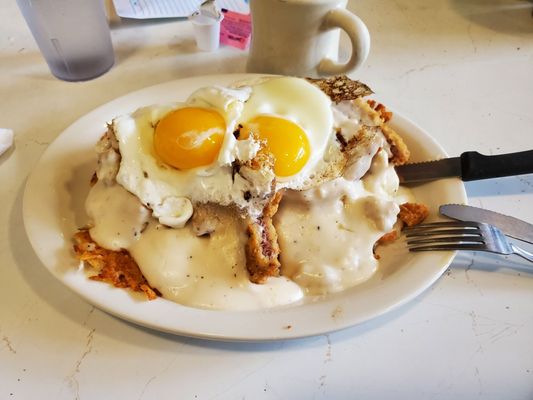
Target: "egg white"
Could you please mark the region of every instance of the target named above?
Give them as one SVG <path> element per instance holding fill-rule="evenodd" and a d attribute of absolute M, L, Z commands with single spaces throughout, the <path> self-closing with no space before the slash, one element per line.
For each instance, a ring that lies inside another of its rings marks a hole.
<path fill-rule="evenodd" d="M 167 105 L 156 105 L 142 108 L 133 113 L 116 118 L 112 121 L 112 128 L 118 141 L 121 158 L 120 166 L 115 180 L 131 193 L 138 197 L 143 204 L 153 210 L 153 215 L 166 225 L 177 227 L 183 226 L 192 214 L 192 202 L 211 202 L 223 205 L 235 204 L 243 199 L 242 192 L 247 190 L 244 182 L 235 183 L 232 177 L 231 163 L 237 158 L 247 160 L 254 156 L 260 145 L 250 140 L 238 143 L 232 134 L 245 101 L 248 97 L 249 89 L 228 89 L 220 87 L 203 88 L 192 94 L 186 102 Z M 212 165 L 187 170 L 178 170 L 163 163 L 155 153 L 153 140 L 156 125 L 160 119 L 170 112 L 183 107 L 200 107 L 214 109 L 224 117 L 227 126 L 223 144 L 218 158 Z"/>
<path fill-rule="evenodd" d="M 285 188 L 297 190 L 308 189 L 336 176 L 327 174 L 332 164 L 339 163 L 343 160 L 339 144 L 336 140 L 334 132 L 339 126 L 339 115 L 344 116 L 342 129 L 346 130 L 346 119 L 352 119 L 351 128 L 356 129 L 360 121 L 340 109 L 317 87 L 303 79 L 291 77 L 274 77 L 238 84 L 231 88 L 216 86 L 202 88 L 192 93 L 185 102 L 145 107 L 136 112 L 113 119 L 112 128 L 118 141 L 121 159 L 116 181 L 153 211 L 153 215 L 163 224 L 173 227 L 183 227 L 192 214 L 194 203 L 214 203 L 225 206 L 234 205 L 246 210 L 253 218 L 260 215 L 263 206 L 248 201 L 250 191 L 259 198 L 265 198 L 272 192 Z M 226 121 L 226 129 L 221 149 L 217 158 L 211 165 L 185 170 L 179 170 L 163 163 L 155 153 L 153 140 L 156 124 L 169 112 L 184 107 L 198 107 L 216 110 Z M 288 120 L 298 125 L 306 133 L 310 147 L 310 156 L 303 168 L 292 176 L 274 178 L 273 171 L 265 168 L 251 177 L 235 173 L 232 164 L 237 160 L 243 163 L 255 157 L 262 145 L 255 139 L 237 140 L 233 134 L 240 124 L 244 124 L 259 115 L 270 115 Z M 275 180 L 275 187 L 269 184 Z"/>

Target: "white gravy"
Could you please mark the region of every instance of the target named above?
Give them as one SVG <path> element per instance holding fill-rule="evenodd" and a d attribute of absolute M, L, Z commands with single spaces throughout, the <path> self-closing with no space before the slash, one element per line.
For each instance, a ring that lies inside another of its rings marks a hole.
<path fill-rule="evenodd" d="M 177 229 L 168 228 L 158 223 L 134 196 L 117 184 L 108 185 L 100 181 L 92 188 L 86 202 L 86 208 L 94 226 L 90 230 L 91 237 L 103 247 L 114 250 L 127 249 L 135 260 L 151 286 L 158 289 L 165 298 L 187 306 L 223 310 L 240 310 L 261 309 L 294 303 L 309 295 L 322 294 L 340 291 L 358 284 L 372 276 L 378 266 L 372 250 L 377 239 L 390 230 L 395 222 L 399 203 L 406 201 L 406 193 L 399 195 L 397 177 L 392 166 L 388 165 L 386 151 L 382 150 L 375 158 L 371 169 L 361 180 L 351 181 L 340 178 L 304 192 L 287 192 L 274 219 L 281 249 L 282 277 L 268 279 L 266 284 L 258 285 L 250 282 L 246 271 L 244 247 L 247 237 L 241 221 L 228 211 L 221 214 L 218 228 L 207 238 L 195 236 L 190 225 Z"/>

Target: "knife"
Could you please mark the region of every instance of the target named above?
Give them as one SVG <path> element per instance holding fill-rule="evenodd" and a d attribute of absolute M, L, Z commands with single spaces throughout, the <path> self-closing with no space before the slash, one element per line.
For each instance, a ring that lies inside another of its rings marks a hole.
<path fill-rule="evenodd" d="M 492 211 L 470 206 L 454 204 L 441 205 L 439 209 L 440 213 L 446 216 L 463 221 L 468 221 L 483 222 L 495 226 L 507 235 L 520 240 L 533 244 L 533 224 L 528 223 L 519 219 Z"/>
<path fill-rule="evenodd" d="M 448 158 L 435 161 L 431 161 L 408 164 L 396 167 L 396 171 L 400 178 L 400 183 L 406 183 L 432 180 L 449 177 L 459 177 L 464 181 L 478 180 L 531 173 L 533 173 L 533 150 L 519 152 L 499 155 L 486 156 L 474 151 L 465 152 L 459 157 Z"/>

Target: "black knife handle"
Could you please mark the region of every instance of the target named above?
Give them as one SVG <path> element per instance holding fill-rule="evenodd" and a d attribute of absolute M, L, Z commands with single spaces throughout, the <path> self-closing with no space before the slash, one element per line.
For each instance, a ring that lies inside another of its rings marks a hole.
<path fill-rule="evenodd" d="M 527 151 L 498 155 L 486 156 L 474 151 L 465 152 L 460 155 L 461 162 L 462 180 L 465 181 L 479 180 L 500 177 L 533 173 L 533 149 Z"/>

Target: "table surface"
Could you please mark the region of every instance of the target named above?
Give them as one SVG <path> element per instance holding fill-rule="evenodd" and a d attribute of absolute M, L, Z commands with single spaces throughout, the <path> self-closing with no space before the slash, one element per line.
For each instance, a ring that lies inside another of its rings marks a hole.
<path fill-rule="evenodd" d="M 112 16 L 112 33 L 117 59 L 114 69 L 96 80 L 82 83 L 66 83 L 52 78 L 14 2 L 0 0 L 0 126 L 15 131 L 15 147 L 0 157 L 0 249 L 2 275 L 0 282 L 0 398 L 112 399 L 264 399 L 433 398 L 533 399 L 533 277 L 516 258 L 466 252 L 459 254 L 447 272 L 427 291 L 408 304 L 370 322 L 335 333 L 305 339 L 258 344 L 209 342 L 156 332 L 119 320 L 93 307 L 54 279 L 43 267 L 31 248 L 22 225 L 21 202 L 25 181 L 45 149 L 69 124 L 99 105 L 145 86 L 196 75 L 244 72 L 247 53 L 230 47 L 211 53 L 197 52 L 189 23 L 181 20 L 153 21 L 122 21 Z M 368 83 L 383 103 L 403 113 L 428 131 L 453 156 L 470 149 L 489 154 L 518 151 L 533 147 L 533 3 L 525 0 L 359 0 L 348 5 L 367 23 L 372 37 L 372 50 L 366 65 L 352 76 Z M 470 203 L 533 222 L 533 175 L 466 183 Z"/>

